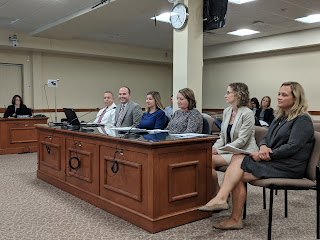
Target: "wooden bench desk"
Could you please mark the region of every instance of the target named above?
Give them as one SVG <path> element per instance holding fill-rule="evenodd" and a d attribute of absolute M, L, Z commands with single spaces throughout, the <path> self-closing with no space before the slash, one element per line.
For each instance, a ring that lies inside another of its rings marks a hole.
<path fill-rule="evenodd" d="M 37 124 L 43 124 L 47 123 L 47 117 L 43 117 L 39 118 L 0 118 L 0 154 L 12 154 L 28 152 L 36 152 L 38 148 L 37 139 L 37 131 L 34 125 Z"/>
<path fill-rule="evenodd" d="M 167 133 L 155 135 L 141 135 L 136 138 L 122 138 L 105 134 L 111 130 L 102 131 L 97 127 L 92 133 L 66 130 L 59 127 L 50 127 L 37 125 L 38 135 L 38 168 L 37 177 L 92 204 L 124 219 L 148 231 L 153 233 L 211 216 L 210 213 L 201 212 L 196 209 L 211 199 L 212 191 L 211 175 L 212 167 L 211 147 L 217 137 L 205 137 L 201 138 L 173 140 Z M 69 160 L 73 157 L 78 157 L 81 167 L 77 170 L 70 168 Z M 118 162 L 119 170 L 116 174 L 112 173 L 110 167 L 114 158 Z"/>

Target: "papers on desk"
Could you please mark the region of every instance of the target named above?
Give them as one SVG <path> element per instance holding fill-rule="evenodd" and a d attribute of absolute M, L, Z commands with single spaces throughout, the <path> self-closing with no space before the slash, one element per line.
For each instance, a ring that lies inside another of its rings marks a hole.
<path fill-rule="evenodd" d="M 166 132 L 169 132 L 169 130 L 153 129 L 155 130 L 148 130 L 146 131 L 150 134 L 154 134 Z"/>
<path fill-rule="evenodd" d="M 128 131 L 133 129 L 137 129 L 136 128 L 128 127 L 111 127 L 113 128 L 109 128 L 113 130 L 124 131 Z"/>
<path fill-rule="evenodd" d="M 208 134 L 204 134 L 192 133 L 184 133 L 182 134 L 168 134 L 171 136 L 178 139 L 183 139 L 192 138 L 201 137 L 208 136 Z"/>
<path fill-rule="evenodd" d="M 138 133 L 148 133 L 148 130 L 144 129 L 135 128 L 129 127 L 114 127 L 109 129 L 115 130 L 119 132 L 123 132 Z"/>
<path fill-rule="evenodd" d="M 235 147 L 229 144 L 227 144 L 224 146 L 217 149 L 220 150 L 230 152 L 237 154 L 250 154 L 251 152 L 246 151 Z"/>

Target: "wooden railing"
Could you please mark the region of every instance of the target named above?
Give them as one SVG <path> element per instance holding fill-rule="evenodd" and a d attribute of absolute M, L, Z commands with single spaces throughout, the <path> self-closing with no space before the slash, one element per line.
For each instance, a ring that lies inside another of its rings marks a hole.
<path fill-rule="evenodd" d="M 33 109 L 33 113 L 42 113 L 51 112 L 55 112 L 55 109 Z M 78 108 L 80 109 L 73 109 L 77 112 L 88 112 L 93 111 L 91 112 L 99 111 L 98 109 L 94 108 L 86 108 L 82 109 Z M 213 112 L 222 113 L 224 109 L 220 109 L 214 108 L 212 109 L 206 108 L 201 110 L 206 113 L 209 112 Z M 308 111 L 310 115 L 316 116 L 314 115 L 320 115 L 320 111 Z M 4 113 L 6 110 L 6 108 L 0 108 L 0 113 Z M 57 109 L 57 112 L 63 112 L 63 109 Z M 142 108 L 143 112 L 145 109 L 146 108 Z"/>

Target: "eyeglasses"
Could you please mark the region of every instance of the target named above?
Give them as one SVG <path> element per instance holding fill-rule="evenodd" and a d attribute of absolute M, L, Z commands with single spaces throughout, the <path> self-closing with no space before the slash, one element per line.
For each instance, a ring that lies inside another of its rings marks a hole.
<path fill-rule="evenodd" d="M 234 93 L 235 92 L 231 92 L 227 91 L 226 94 L 227 95 Z"/>

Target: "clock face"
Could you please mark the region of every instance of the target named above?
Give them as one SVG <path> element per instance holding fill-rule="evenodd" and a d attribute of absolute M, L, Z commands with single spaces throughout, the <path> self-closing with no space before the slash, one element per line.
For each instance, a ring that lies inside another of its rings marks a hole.
<path fill-rule="evenodd" d="M 173 28 L 178 29 L 182 29 L 186 25 L 188 18 L 188 12 L 187 8 L 184 4 L 180 3 L 173 7 L 170 13 L 170 21 Z"/>

